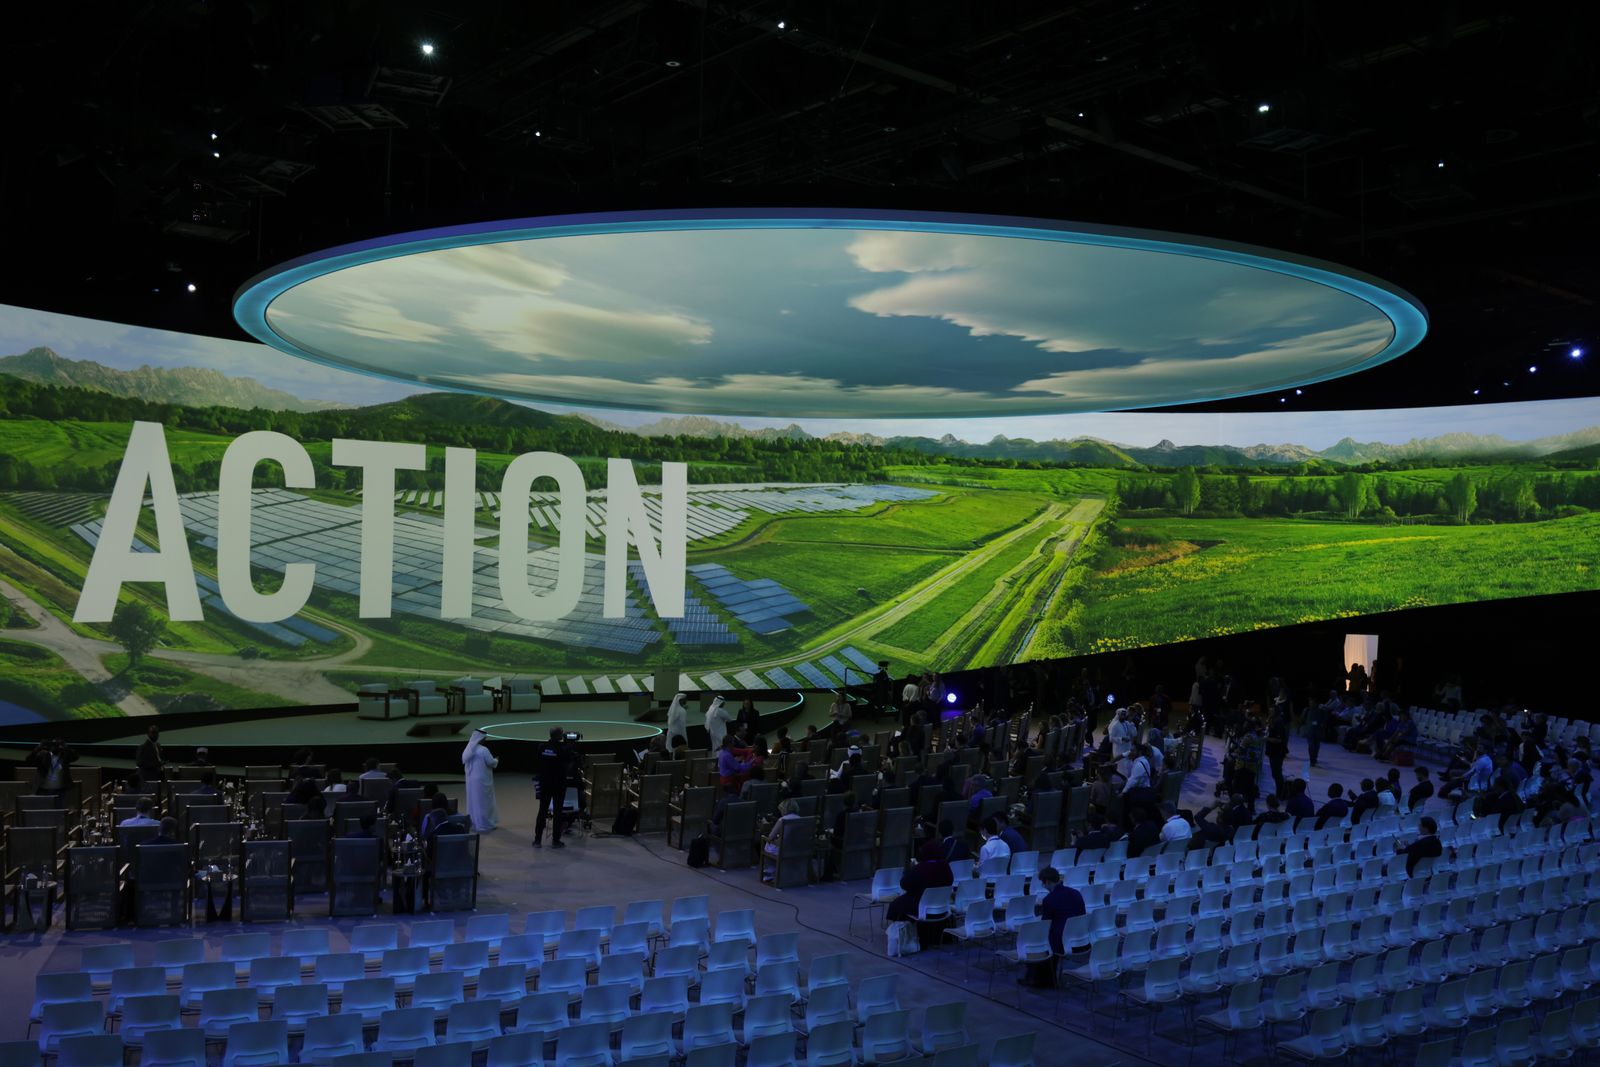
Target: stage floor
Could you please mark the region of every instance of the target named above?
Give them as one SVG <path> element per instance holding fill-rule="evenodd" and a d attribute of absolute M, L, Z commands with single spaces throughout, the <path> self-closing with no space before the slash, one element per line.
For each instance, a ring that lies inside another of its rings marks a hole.
<path fill-rule="evenodd" d="M 383 720 L 357 718 L 353 706 L 349 711 L 288 717 L 266 717 L 162 729 L 160 742 L 172 755 L 182 757 L 194 747 L 202 745 L 212 749 L 258 746 L 372 746 L 387 749 L 397 745 L 435 745 L 459 740 L 463 745 L 471 729 L 502 726 L 496 733 L 509 742 L 544 740 L 551 726 L 560 726 L 582 733 L 586 742 L 609 743 L 637 740 L 643 744 L 660 732 L 665 723 L 636 722 L 629 718 L 627 700 L 590 699 L 546 700 L 540 713 L 507 713 L 499 711 L 459 717 L 412 717 Z M 443 738 L 412 737 L 407 734 L 414 725 L 468 720 L 458 735 Z M 106 739 L 104 743 L 135 745 L 142 739 L 147 722 L 130 718 L 126 735 Z M 792 699 L 757 700 L 755 705 L 764 718 L 792 708 Z M 703 715 L 691 706 L 688 725 L 703 725 Z"/>

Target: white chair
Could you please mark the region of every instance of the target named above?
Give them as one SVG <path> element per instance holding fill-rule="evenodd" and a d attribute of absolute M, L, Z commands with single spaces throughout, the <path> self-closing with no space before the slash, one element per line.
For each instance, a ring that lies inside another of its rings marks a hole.
<path fill-rule="evenodd" d="M 580 1022 L 586 1024 L 603 1024 L 615 1032 L 629 1015 L 630 988 L 625 985 L 598 985 L 585 988 L 580 999 Z"/>
<path fill-rule="evenodd" d="M 874 1063 L 905 1058 L 914 1054 L 910 1037 L 910 1012 L 903 1010 L 877 1012 L 865 1019 L 860 1041 L 860 1051 L 863 1062 Z"/>
<path fill-rule="evenodd" d="M 1222 1060 L 1230 1062 L 1230 1044 L 1236 1054 L 1237 1035 L 1262 1029 L 1263 1023 L 1260 1001 L 1261 984 L 1259 978 L 1235 983 L 1230 989 L 1226 1005 L 1222 1011 L 1198 1015 L 1195 1019 L 1197 1026 L 1217 1031 L 1223 1035 Z"/>
<path fill-rule="evenodd" d="M 856 1023 L 863 1025 L 872 1014 L 902 1010 L 898 998 L 898 973 L 888 973 L 863 979 L 857 987 L 856 1002 Z"/>
<path fill-rule="evenodd" d="M 466 1045 L 470 1051 L 474 1049 L 486 1049 L 489 1041 L 501 1035 L 500 1021 L 502 1004 L 499 999 L 481 998 L 452 1005 L 447 1016 L 445 1039 L 447 1043 L 461 1043 Z"/>
<path fill-rule="evenodd" d="M 225 1050 L 222 1061 L 223 1067 L 253 1067 L 259 1065 L 289 1064 L 287 1026 L 281 1022 L 269 1021 L 235 1023 L 228 1031 Z"/>
<path fill-rule="evenodd" d="M 689 1006 L 687 980 L 683 975 L 663 976 L 659 975 L 645 980 L 641 990 L 639 1012 L 647 1014 L 668 1014 L 674 1022 L 681 1021 Z"/>
<path fill-rule="evenodd" d="M 152 1031 L 146 1035 L 141 1049 L 139 1060 L 141 1067 L 206 1067 L 206 1053 L 204 1035 L 195 1029 L 174 1029 Z"/>
<path fill-rule="evenodd" d="M 554 1067 L 611 1067 L 610 1037 L 611 1029 L 606 1023 L 591 1023 L 572 1026 L 560 1032 L 556 1039 L 556 1055 L 553 1061 Z"/>
<path fill-rule="evenodd" d="M 807 1044 L 807 1067 L 854 1067 L 858 1062 L 854 1045 L 854 1030 L 851 1022 L 832 1022 L 811 1029 Z"/>
<path fill-rule="evenodd" d="M 642 1013 L 629 1016 L 623 1023 L 620 1040 L 620 1056 L 623 1062 L 631 1062 L 642 1058 L 655 1056 L 670 1057 L 677 1051 L 672 1036 L 674 1019 L 670 1013 Z"/>
<path fill-rule="evenodd" d="M 179 997 L 164 994 L 127 998 L 124 1002 L 118 1029 L 124 1043 L 131 1047 L 139 1047 L 149 1032 L 182 1026 Z"/>
<path fill-rule="evenodd" d="M 432 1012 L 436 1019 L 444 1019 L 451 1005 L 464 999 L 464 975 L 460 972 L 444 972 L 419 975 L 414 982 L 409 1004 L 414 1008 L 426 1008 Z"/>
<path fill-rule="evenodd" d="M 777 1034 L 793 1034 L 794 1029 L 791 1011 L 792 1001 L 782 994 L 754 995 L 746 1001 L 740 1043 L 748 1046 L 757 1039 Z"/>
<path fill-rule="evenodd" d="M 715 942 L 720 943 L 734 941 L 743 943 L 748 947 L 755 947 L 756 940 L 754 910 L 750 909 L 738 909 L 719 912 L 716 919 Z"/>
<path fill-rule="evenodd" d="M 1277 1050 L 1299 1059 L 1312 1060 L 1336 1059 L 1344 1056 L 1349 1050 L 1348 1034 L 1344 1026 L 1345 1009 L 1341 1007 L 1331 1007 L 1318 1010 L 1312 1017 L 1308 1031 L 1304 1036 L 1277 1043 Z"/>
<path fill-rule="evenodd" d="M 291 1035 L 304 1034 L 311 1019 L 329 1014 L 329 992 L 326 986 L 317 983 L 285 986 L 276 992 L 272 1005 L 272 1020 L 285 1022 Z"/>
<path fill-rule="evenodd" d="M 1179 1003 L 1183 996 L 1180 981 L 1180 959 L 1170 957 L 1156 960 L 1145 970 L 1142 986 L 1121 991 L 1120 998 L 1127 1003 L 1136 1004 L 1146 1009 L 1147 1044 L 1160 1011 L 1167 1005 Z"/>
<path fill-rule="evenodd" d="M 813 994 L 820 989 L 835 985 L 848 986 L 848 955 L 840 953 L 813 957 L 806 979 L 807 989 Z"/>
<path fill-rule="evenodd" d="M 362 1039 L 362 1019 L 358 1016 L 339 1016 L 316 1016 L 306 1020 L 306 1040 L 301 1044 L 301 1064 L 325 1064 L 340 1056 L 352 1056 L 366 1051 L 366 1043 Z"/>
<path fill-rule="evenodd" d="M 538 1034 L 550 1039 L 569 1025 L 569 1000 L 566 992 L 554 992 L 540 991 L 523 997 L 516 1005 L 516 1019 L 512 1032 L 520 1034 Z"/>
<path fill-rule="evenodd" d="M 711 1004 L 701 1004 L 690 1007 L 685 1016 L 681 1040 L 681 1051 L 686 1056 L 698 1048 L 735 1043 L 732 1024 L 733 1006 L 726 1003 Z"/>
<path fill-rule="evenodd" d="M 384 1012 L 380 1018 L 377 1036 L 371 1050 L 395 1053 L 415 1052 L 417 1049 L 435 1044 L 435 1015 L 432 1009 L 411 1007 Z"/>
<path fill-rule="evenodd" d="M 999 1039 L 995 1043 L 989 1059 L 989 1067 L 1035 1067 L 1034 1051 L 1035 1033 L 1029 1032 Z"/>

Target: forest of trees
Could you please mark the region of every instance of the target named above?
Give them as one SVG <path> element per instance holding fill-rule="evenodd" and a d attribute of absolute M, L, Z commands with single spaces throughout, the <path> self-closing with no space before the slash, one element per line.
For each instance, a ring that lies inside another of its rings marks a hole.
<path fill-rule="evenodd" d="M 1348 472 L 1335 476 L 1280 476 L 1262 479 L 1245 474 L 1210 475 L 1187 468 L 1169 474 L 1129 476 L 1121 480 L 1118 493 L 1125 509 L 1168 511 L 1187 515 L 1271 517 L 1339 515 L 1347 519 L 1433 521 L 1526 521 L 1600 508 L 1600 475 L 1570 472 L 1538 472 L 1510 465 L 1475 471 L 1461 470 L 1442 483 L 1396 474 Z"/>

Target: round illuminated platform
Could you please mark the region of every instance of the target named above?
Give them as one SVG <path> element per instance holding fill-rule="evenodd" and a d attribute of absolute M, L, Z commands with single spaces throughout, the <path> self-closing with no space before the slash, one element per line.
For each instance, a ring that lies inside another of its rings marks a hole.
<path fill-rule="evenodd" d="M 712 414 L 831 418 L 1002 415 L 1116 410 L 1204 401 L 1314 383 L 1376 366 L 1413 348 L 1427 331 L 1427 316 L 1416 299 L 1377 278 L 1287 253 L 1188 236 L 1027 218 L 837 210 L 716 210 L 618 213 L 513 220 L 410 233 L 334 248 L 281 265 L 249 281 L 235 297 L 235 316 L 246 330 L 276 348 L 314 361 L 392 379 L 501 396 L 581 405 Z"/>
<path fill-rule="evenodd" d="M 663 733 L 662 728 L 645 723 L 630 721 L 579 719 L 568 721 L 541 717 L 532 719 L 481 725 L 475 728 L 483 731 L 489 740 L 538 743 L 547 740 L 552 726 L 581 734 L 584 743 L 611 744 L 634 741 L 646 743 L 652 738 Z"/>

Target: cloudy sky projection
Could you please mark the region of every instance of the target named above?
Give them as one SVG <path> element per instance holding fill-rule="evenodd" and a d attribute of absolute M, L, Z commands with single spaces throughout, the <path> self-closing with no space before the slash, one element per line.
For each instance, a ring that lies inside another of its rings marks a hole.
<path fill-rule="evenodd" d="M 524 223 L 391 239 L 381 247 L 338 249 L 270 273 L 241 291 L 240 322 L 271 344 L 322 363 L 407 381 L 535 400 L 677 412 L 855 418 L 1026 414 L 1125 409 L 1240 395 L 1331 378 L 1392 358 L 1419 340 L 1426 321 L 1411 301 L 1375 281 L 1250 250 L 1207 248 L 1131 235 L 941 221 L 938 232 L 916 229 L 928 220 L 855 220 L 822 226 L 768 218 L 704 227 L 678 218 L 666 229 L 615 229 L 617 222 L 543 228 Z"/>

